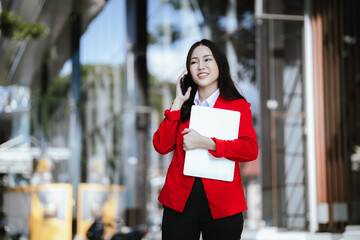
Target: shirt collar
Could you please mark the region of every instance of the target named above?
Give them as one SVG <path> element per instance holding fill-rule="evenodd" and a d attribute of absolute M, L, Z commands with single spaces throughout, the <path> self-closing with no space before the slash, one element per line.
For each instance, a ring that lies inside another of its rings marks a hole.
<path fill-rule="evenodd" d="M 202 102 L 200 101 L 199 96 L 199 92 L 197 91 L 195 95 L 194 101 L 195 105 L 199 106 L 212 107 L 213 107 L 217 99 L 220 94 L 220 92 L 218 88 L 214 93 L 205 100 Z"/>

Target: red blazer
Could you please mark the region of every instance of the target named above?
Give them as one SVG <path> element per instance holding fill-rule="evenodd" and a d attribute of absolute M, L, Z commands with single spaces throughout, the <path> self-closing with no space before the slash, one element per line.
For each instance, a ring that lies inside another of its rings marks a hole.
<path fill-rule="evenodd" d="M 158 199 L 164 205 L 177 211 L 182 212 L 192 188 L 195 178 L 183 175 L 185 152 L 183 149 L 183 136 L 181 133 L 184 129 L 189 127 L 189 121 L 182 123 L 180 120 L 180 110 L 175 111 L 165 110 L 165 118 L 160 124 L 159 128 L 155 133 L 153 137 L 153 144 L 157 152 L 161 154 L 166 154 L 174 150 L 174 154 L 167 172 L 165 183 L 161 191 Z M 227 100 L 220 95 L 215 103 L 214 108 L 233 110 L 241 112 L 240 125 L 238 139 L 232 140 L 224 140 L 213 138 L 216 143 L 216 151 L 209 151 L 214 157 L 224 157 L 238 163 L 250 161 L 256 159 L 258 154 L 258 146 L 255 132 L 252 123 L 252 117 L 249 103 L 242 99 L 234 100 Z M 247 209 L 240 173 L 239 164 L 235 164 L 234 181 L 230 182 L 202 178 L 202 180 L 213 218 L 216 219 L 236 214 Z"/>

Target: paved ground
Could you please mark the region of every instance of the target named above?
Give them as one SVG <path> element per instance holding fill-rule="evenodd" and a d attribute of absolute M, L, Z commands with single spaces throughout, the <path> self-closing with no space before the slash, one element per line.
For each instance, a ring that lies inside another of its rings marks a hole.
<path fill-rule="evenodd" d="M 298 231 L 288 231 L 280 230 L 276 228 L 267 227 L 257 230 L 252 230 L 244 229 L 242 236 L 242 240 L 347 240 L 343 238 L 343 234 L 321 233 L 317 233 L 313 234 L 308 232 Z M 161 240 L 161 234 L 160 229 L 154 229 L 148 233 L 144 238 L 144 240 Z M 354 238 L 354 240 L 360 240 L 360 238 Z"/>

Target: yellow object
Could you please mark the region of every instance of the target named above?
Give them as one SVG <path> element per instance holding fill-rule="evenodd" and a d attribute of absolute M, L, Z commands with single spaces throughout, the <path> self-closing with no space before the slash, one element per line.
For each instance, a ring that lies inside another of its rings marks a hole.
<path fill-rule="evenodd" d="M 95 184 L 81 183 L 78 187 L 78 197 L 77 220 L 77 237 L 85 237 L 87 232 L 89 228 L 96 218 L 101 217 L 101 220 L 104 224 L 104 232 L 103 236 L 110 236 L 116 232 L 116 220 L 119 216 L 119 205 L 123 204 L 123 200 L 119 197 L 123 192 L 124 188 L 119 185 L 107 185 Z"/>
<path fill-rule="evenodd" d="M 29 220 L 30 234 L 30 240 L 71 240 L 72 236 L 72 186 L 69 184 L 49 184 L 34 187 L 32 188 L 31 199 L 31 211 Z"/>
<path fill-rule="evenodd" d="M 36 167 L 36 171 L 40 173 L 43 173 L 50 170 L 50 163 L 47 159 L 43 158 L 40 158 L 37 163 Z"/>

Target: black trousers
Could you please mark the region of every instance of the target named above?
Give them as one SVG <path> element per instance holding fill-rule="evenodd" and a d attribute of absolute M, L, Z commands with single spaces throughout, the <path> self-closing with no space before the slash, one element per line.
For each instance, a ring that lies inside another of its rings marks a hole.
<path fill-rule="evenodd" d="M 243 214 L 241 213 L 215 220 L 212 218 L 209 206 L 201 179 L 196 177 L 192 190 L 188 199 L 183 212 L 178 212 L 165 206 L 164 205 L 164 210 L 162 222 L 162 240 L 199 240 L 201 232 L 203 240 L 240 240 L 243 228 Z"/>

